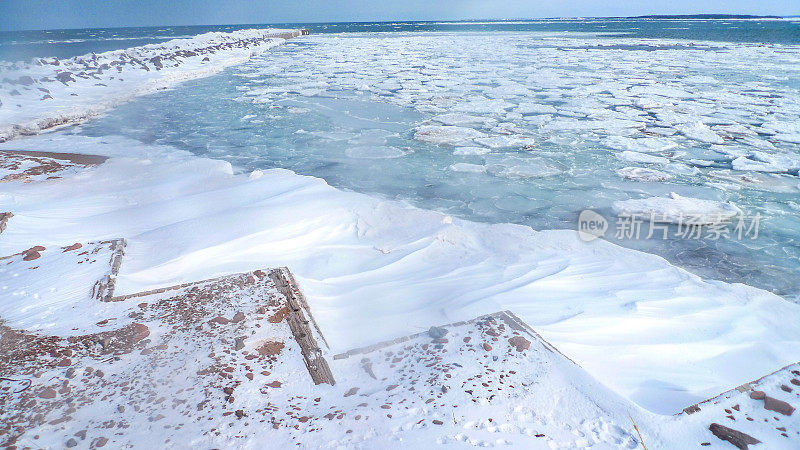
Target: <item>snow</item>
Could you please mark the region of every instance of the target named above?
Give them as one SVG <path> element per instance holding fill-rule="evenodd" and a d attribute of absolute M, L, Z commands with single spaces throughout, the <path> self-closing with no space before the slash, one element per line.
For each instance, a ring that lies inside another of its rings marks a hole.
<path fill-rule="evenodd" d="M 656 257 L 600 241 L 587 245 L 571 230 L 536 232 L 525 226 L 475 223 L 389 201 L 331 188 L 324 181 L 279 169 L 263 170 L 263 176 L 234 175 L 227 162 L 204 159 L 167 147 L 146 146 L 123 138 L 93 138 L 54 134 L 12 142 L 15 149 L 50 149 L 113 156 L 109 161 L 76 177 L 49 183 L 0 185 L 0 198 L 13 203 L 14 216 L 0 244 L 3 255 L 26 249 L 31 241 L 46 246 L 124 236 L 129 242 L 117 285 L 117 295 L 260 268 L 288 265 L 297 277 L 334 352 L 406 335 L 409 331 L 510 308 L 604 384 L 648 408 L 665 413 L 795 360 L 800 308 L 770 293 L 743 285 L 705 281 Z M 733 213 L 732 205 L 675 197 L 637 205 L 636 212 L 650 206 L 663 213 Z M 82 328 L 79 316 L 52 330 L 70 334 Z M 3 285 L 15 290 L 25 278 L 5 279 Z M 757 364 L 741 357 L 743 351 L 759 352 Z M 520 168 L 510 166 L 507 176 L 520 176 Z"/>
<path fill-rule="evenodd" d="M 111 248 L 109 243 L 84 243 L 81 248 L 70 251 L 60 247 L 51 245 L 37 252 L 41 255 L 31 260 L 24 260 L 24 254 L 15 255 L 5 260 L 0 260 L 0 280 L 19 280 L 14 286 L 5 285 L 3 300 L 0 304 L 0 316 L 7 322 L 13 323 L 20 328 L 41 331 L 62 331 L 65 326 L 64 316 L 73 316 L 82 321 L 93 323 L 103 318 L 92 321 L 87 319 L 96 316 L 96 308 L 86 304 L 94 284 L 110 273 Z M 67 246 L 72 243 L 64 242 Z"/>
<path fill-rule="evenodd" d="M 134 97 L 162 90 L 184 81 L 208 76 L 217 73 L 226 67 L 243 62 L 256 55 L 285 41 L 276 36 L 281 33 L 290 33 L 295 30 L 265 29 L 248 29 L 229 33 L 213 32 L 182 39 L 175 39 L 162 43 L 70 58 L 63 60 L 43 60 L 32 63 L 0 63 L 3 81 L 0 85 L 0 97 L 9 101 L 0 110 L 0 141 L 65 124 L 80 122 L 112 108 Z"/>
<path fill-rule="evenodd" d="M 332 166 L 361 161 L 370 177 L 396 180 L 396 190 L 370 197 L 283 169 L 246 170 L 170 148 L 108 135 L 96 138 L 57 133 L 16 140 L 0 148 L 79 152 L 112 156 L 102 166 L 65 172 L 63 179 L 0 183 L 0 205 L 15 214 L 0 240 L 0 256 L 24 251 L 35 244 L 46 246 L 39 260 L 0 262 L 1 316 L 11 327 L 64 336 L 98 332 L 99 320 L 115 316 L 118 325 L 131 324 L 138 307 L 132 302 L 99 304 L 88 299 L 90 283 L 107 273 L 101 259 L 88 264 L 60 247 L 123 237 L 129 242 L 117 285 L 118 295 L 285 264 L 295 273 L 335 353 L 509 308 L 581 367 L 534 341 L 534 351 L 510 359 L 505 341 L 478 357 L 459 339 L 481 327 L 454 329 L 446 346 L 423 352 L 421 339 L 371 355 L 379 375 L 405 381 L 401 389 L 424 386 L 442 399 L 431 407 L 423 396 L 402 398 L 384 382 L 365 375 L 359 357 L 332 363 L 342 385 L 311 387 L 298 361 L 241 386 L 231 407 L 252 411 L 264 406 L 262 384 L 279 376 L 287 391 L 268 396 L 291 412 L 303 407 L 320 417 L 332 408 L 348 412 L 346 418 L 273 431 L 212 415 L 217 435 L 194 423 L 184 425 L 207 447 L 293 445 L 318 423 L 318 445 L 378 447 L 448 445 L 551 447 L 638 447 L 631 420 L 641 426 L 645 445 L 690 448 L 703 441 L 725 446 L 706 430 L 710 420 L 745 429 L 775 449 L 786 445 L 775 425 L 797 433 L 796 417 L 775 419 L 743 396 L 691 416 L 661 417 L 798 360 L 800 307 L 771 293 L 741 284 L 702 279 L 654 255 L 619 247 L 602 239 L 585 244 L 572 229 L 539 231 L 518 224 L 473 222 L 399 202 L 413 186 L 379 164 L 404 162 L 429 151 L 450 158 L 418 161 L 411 171 L 434 189 L 482 192 L 457 203 L 496 222 L 501 209 L 539 218 L 598 204 L 618 214 L 717 223 L 742 213 L 729 199 L 777 211 L 781 233 L 794 229 L 795 210 L 780 209 L 798 192 L 796 88 L 759 82 L 757 94 L 724 77 L 732 65 L 748 77 L 793 67 L 798 61 L 795 47 L 704 44 L 685 50 L 629 51 L 584 48 L 621 42 L 563 33 L 485 36 L 420 33 L 393 37 L 338 35 L 311 38 L 311 45 L 249 63 L 234 71 L 243 110 L 231 123 L 265 123 L 264 111 L 315 118 L 324 105 L 337 127 L 316 131 L 311 118 L 290 132 L 345 146 L 336 150 Z M 262 36 L 262 45 L 214 52 L 206 63 L 193 56 L 179 57 L 180 66 L 148 71 L 125 65 L 123 82 L 112 69 L 99 74 L 106 87 L 81 77 L 67 84 L 36 80 L 36 85 L 49 86 L 53 99 L 40 100 L 39 90 L 1 85 L 0 124 L 24 122 L 27 132 L 88 117 L 134 96 L 218 71 L 282 41 L 252 31 L 192 38 L 174 44 L 184 50 Z M 243 334 L 233 329 L 195 340 L 190 325 L 182 347 L 169 348 L 174 358 L 152 376 L 177 380 L 170 394 L 194 382 L 194 365 L 209 358 L 211 344 L 230 356 L 237 378 L 249 362 L 230 352 L 231 342 Z M 460 390 L 441 391 L 444 383 L 475 383 L 473 370 L 494 381 L 490 368 L 510 377 L 518 388 L 493 398 L 484 385 L 473 399 Z M 115 381 L 152 370 L 154 360 L 127 358 L 107 372 Z M 140 419 L 127 436 L 161 439 L 175 435 Z M 155 45 L 97 57 L 159 56 L 172 50 Z M 727 422 L 721 409 L 736 404 L 757 422 Z M 62 431 L 44 426 L 39 446 L 61 446 Z M 88 57 L 41 67 L 43 76 L 68 65 L 94 67 Z M 355 421 L 362 394 L 369 394 L 371 423 Z M 244 341 L 249 351 L 261 340 L 286 334 L 262 329 Z M 393 368 L 399 352 L 436 360 L 448 373 L 408 357 Z M 377 102 L 404 110 L 402 118 L 380 112 L 369 118 Z M 219 307 L 225 315 L 255 298 L 236 297 Z M 198 138 L 228 154 L 228 147 L 200 128 Z M 191 395 L 190 407 L 207 399 L 223 403 L 220 393 Z M 59 380 L 63 369 L 37 369 L 45 380 Z M 763 388 L 773 397 L 785 395 L 773 379 Z M 167 325 L 153 335 L 154 345 L 171 334 Z M 617 159 L 661 167 L 622 167 Z M 707 265 L 725 264 L 714 248 Z M 77 414 L 74 427 L 96 418 Z M 362 389 L 358 396 L 343 397 L 352 385 Z M 377 404 L 392 402 L 390 419 Z M 631 45 L 650 46 L 654 43 L 630 38 Z M 688 194 L 661 196 L 669 188 Z M 521 151 L 536 139 L 536 151 Z M 538 45 L 519 45 L 521 36 Z"/>

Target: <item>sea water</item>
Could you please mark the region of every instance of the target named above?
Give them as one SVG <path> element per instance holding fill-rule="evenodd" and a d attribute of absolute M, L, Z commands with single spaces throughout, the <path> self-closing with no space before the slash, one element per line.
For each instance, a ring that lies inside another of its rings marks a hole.
<path fill-rule="evenodd" d="M 310 26 L 313 33 L 212 77 L 183 84 L 177 88 L 140 98 L 69 132 L 95 136 L 120 134 L 146 142 L 172 145 L 205 156 L 231 161 L 240 171 L 279 167 L 322 178 L 335 187 L 396 199 L 473 220 L 525 224 L 537 229 L 575 229 L 579 212 L 593 208 L 610 222 L 609 241 L 653 253 L 707 278 L 747 283 L 796 300 L 800 280 L 800 179 L 797 174 L 800 127 L 800 25 L 788 20 L 606 20 L 433 23 L 324 24 Z M 613 229 L 621 223 L 612 210 L 613 201 L 671 195 L 734 203 L 749 216 L 762 216 L 757 235 L 694 239 L 678 236 L 674 226 L 666 238 L 617 238 Z M 205 31 L 185 28 L 125 30 L 124 34 L 147 42 Z M 52 56 L 66 56 L 95 44 L 88 38 L 77 47 L 48 43 Z M 775 160 L 771 165 L 746 166 L 756 150 Z M 98 38 L 97 32 L 80 30 L 106 45 L 130 46 Z M 643 173 L 634 169 L 648 169 L 651 177 L 623 176 Z M 13 43 L 19 54 L 27 46 Z"/>

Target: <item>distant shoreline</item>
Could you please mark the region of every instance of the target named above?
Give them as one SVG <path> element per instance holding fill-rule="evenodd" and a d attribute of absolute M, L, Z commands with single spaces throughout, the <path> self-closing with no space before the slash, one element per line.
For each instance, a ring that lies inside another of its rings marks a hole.
<path fill-rule="evenodd" d="M 744 15 L 722 14 L 697 14 L 693 15 L 652 15 L 630 16 L 624 18 L 639 19 L 782 19 L 786 17 L 780 16 L 768 15 L 764 16 L 758 15 Z"/>

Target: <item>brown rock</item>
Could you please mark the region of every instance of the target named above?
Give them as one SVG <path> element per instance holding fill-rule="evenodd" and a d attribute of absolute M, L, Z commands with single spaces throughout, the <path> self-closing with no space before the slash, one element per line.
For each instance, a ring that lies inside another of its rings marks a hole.
<path fill-rule="evenodd" d="M 133 323 L 127 327 L 132 334 L 132 342 L 135 343 L 147 338 L 150 334 L 149 328 L 146 325 L 138 323 Z"/>
<path fill-rule="evenodd" d="M 270 356 L 280 354 L 285 346 L 284 342 L 278 341 L 267 341 L 258 347 L 256 350 L 260 355 L 265 356 Z"/>
<path fill-rule="evenodd" d="M 354 387 L 350 389 L 342 396 L 347 397 L 351 396 L 357 393 L 359 389 L 358 387 Z"/>
<path fill-rule="evenodd" d="M 267 319 L 271 323 L 278 323 L 282 321 L 288 314 L 289 310 L 288 311 L 288 307 L 284 306 L 277 311 L 271 316 Z"/>
<path fill-rule="evenodd" d="M 439 425 L 443 425 L 443 421 L 436 419 L 432 420 L 433 424 Z"/>
<path fill-rule="evenodd" d="M 83 244 L 79 243 L 75 243 L 67 247 L 65 247 L 63 251 L 66 252 L 76 250 L 81 248 Z"/>
<path fill-rule="evenodd" d="M 68 358 L 64 358 L 58 362 L 57 366 L 60 367 L 66 367 L 71 365 L 72 363 L 70 359 Z"/>
<path fill-rule="evenodd" d="M 233 317 L 231 322 L 238 323 L 244 320 L 245 319 L 245 315 L 243 312 L 239 311 Z"/>
<path fill-rule="evenodd" d="M 280 388 L 282 385 L 283 384 L 279 381 L 274 381 L 270 383 L 265 384 L 267 386 L 275 388 Z"/>
<path fill-rule="evenodd" d="M 767 396 L 764 400 L 764 408 L 771 411 L 774 411 L 787 416 L 791 416 L 796 409 L 788 403 L 784 401 Z"/>
<path fill-rule="evenodd" d="M 530 349 L 531 342 L 525 338 L 521 336 L 514 336 L 508 340 L 510 345 L 517 348 L 515 349 L 519 352 Z"/>
<path fill-rule="evenodd" d="M 751 399 L 758 400 L 762 400 L 766 398 L 766 394 L 762 391 L 754 391 L 749 394 L 749 395 Z"/>
<path fill-rule="evenodd" d="M 225 325 L 231 322 L 226 318 L 222 316 L 218 316 L 208 321 L 210 322 L 208 323 L 216 323 L 221 325 Z"/>
<path fill-rule="evenodd" d="M 57 393 L 54 389 L 50 388 L 47 388 L 40 392 L 38 396 L 41 398 L 47 399 L 51 399 L 56 397 Z"/>
<path fill-rule="evenodd" d="M 39 252 L 37 251 L 30 250 L 24 253 L 23 260 L 25 261 L 29 261 L 37 259 L 41 256 Z"/>
<path fill-rule="evenodd" d="M 758 439 L 739 431 L 714 423 L 713 423 L 709 426 L 709 430 L 717 437 L 722 440 L 727 441 L 741 450 L 748 450 L 749 446 L 761 443 Z"/>
<path fill-rule="evenodd" d="M 492 346 L 491 345 L 487 343 L 483 343 L 483 347 L 485 351 L 490 351 L 492 350 Z"/>

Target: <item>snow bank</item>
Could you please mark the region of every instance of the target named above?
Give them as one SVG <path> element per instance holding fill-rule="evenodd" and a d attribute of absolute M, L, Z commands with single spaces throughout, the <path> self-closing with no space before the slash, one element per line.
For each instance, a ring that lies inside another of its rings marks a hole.
<path fill-rule="evenodd" d="M 253 56 L 283 42 L 285 37 L 299 35 L 300 31 L 271 29 L 249 29 L 228 33 L 212 32 L 185 39 L 175 39 L 159 44 L 153 44 L 97 54 L 90 54 L 62 60 L 54 59 L 41 59 L 28 63 L 0 63 L 0 142 L 22 135 L 34 134 L 42 130 L 60 125 L 82 121 L 137 96 L 165 89 L 180 82 L 212 75 L 231 65 L 243 62 Z"/>
<path fill-rule="evenodd" d="M 279 169 L 265 170 L 260 178 L 233 174 L 229 163 L 199 158 L 167 147 L 146 146 L 119 138 L 87 138 L 57 134 L 14 141 L 15 149 L 75 151 L 113 156 L 109 161 L 79 177 L 31 184 L 7 183 L 0 186 L 0 200 L 16 214 L 0 242 L 0 254 L 10 254 L 30 247 L 31 241 L 46 246 L 125 236 L 128 245 L 117 284 L 117 295 L 260 268 L 286 265 L 295 273 L 334 352 L 367 345 L 439 325 L 505 309 L 512 310 L 601 381 L 653 411 L 667 413 L 795 361 L 800 340 L 800 307 L 768 292 L 738 284 L 704 281 L 656 256 L 627 249 L 599 240 L 587 245 L 571 230 L 537 232 L 525 226 L 475 223 L 330 187 L 322 180 Z M 3 278 L 0 283 L 11 292 L 25 289 L 12 278 Z M 61 324 L 80 326 L 82 318 L 65 315 Z M 727 206 L 715 205 L 716 210 L 729 211 Z"/>

